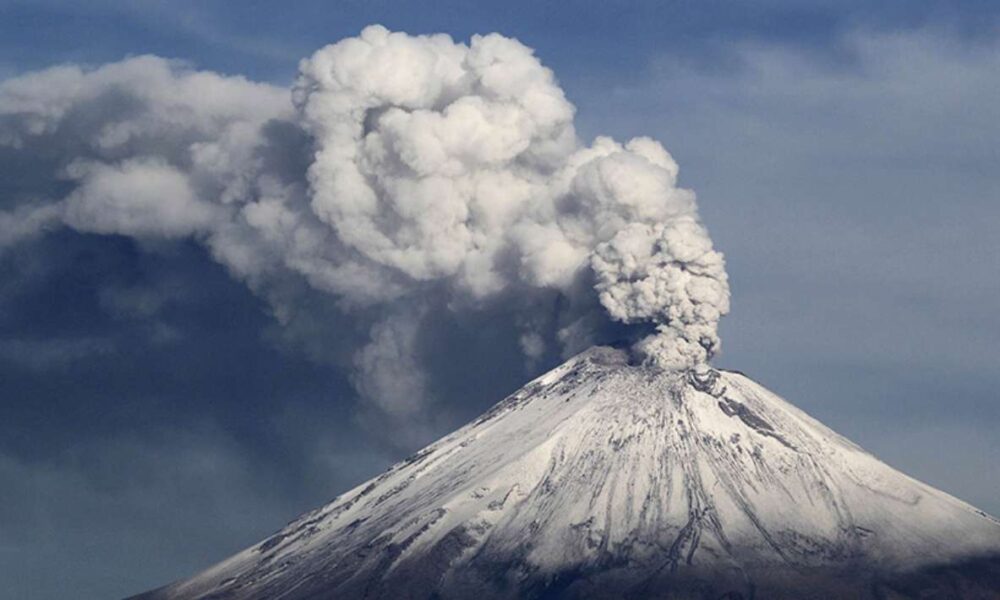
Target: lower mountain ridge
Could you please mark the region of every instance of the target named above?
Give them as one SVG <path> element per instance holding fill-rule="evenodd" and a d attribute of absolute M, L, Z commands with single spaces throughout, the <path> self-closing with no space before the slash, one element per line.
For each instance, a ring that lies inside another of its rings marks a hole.
<path fill-rule="evenodd" d="M 508 599 L 521 598 L 736 599 L 936 598 L 959 599 L 1000 598 L 1000 521 L 955 498 L 896 471 L 739 372 L 709 370 L 682 374 L 630 363 L 626 351 L 596 346 L 523 387 L 469 424 L 322 507 L 299 518 L 269 538 L 190 579 L 135 597 L 142 600 L 233 599 Z"/>

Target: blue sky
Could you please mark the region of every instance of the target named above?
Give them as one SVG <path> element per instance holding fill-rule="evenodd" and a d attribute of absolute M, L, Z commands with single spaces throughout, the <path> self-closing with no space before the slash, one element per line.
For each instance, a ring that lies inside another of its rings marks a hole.
<path fill-rule="evenodd" d="M 0 2 L 0 77 L 7 78 L 65 62 L 94 66 L 145 53 L 184 60 L 196 67 L 282 85 L 292 82 L 299 59 L 374 22 L 412 33 L 447 32 L 458 39 L 496 30 L 533 47 L 577 107 L 577 126 L 583 137 L 650 135 L 662 141 L 681 165 L 680 183 L 698 192 L 701 215 L 726 258 L 733 288 L 732 313 L 723 321 L 720 365 L 744 371 L 896 467 L 991 512 L 1000 514 L 1000 344 L 1000 174 L 1000 6 L 987 2 L 568 2 L 564 3 L 234 2 L 40 2 Z M 107 598 L 140 591 L 190 573 L 242 548 L 475 415 L 551 362 L 525 367 L 503 314 L 468 322 L 443 316 L 423 346 L 464 350 L 426 352 L 440 408 L 417 436 L 380 431 L 363 418 L 351 385 L 349 362 L 330 341 L 359 335 L 322 297 L 311 298 L 310 322 L 292 324 L 319 334 L 302 338 L 272 318 L 265 304 L 194 243 L 145 244 L 126 238 L 58 230 L 0 252 L 0 579 L 15 598 Z M 19 153 L 0 149 L 0 209 L 25 189 L 48 189 Z"/>

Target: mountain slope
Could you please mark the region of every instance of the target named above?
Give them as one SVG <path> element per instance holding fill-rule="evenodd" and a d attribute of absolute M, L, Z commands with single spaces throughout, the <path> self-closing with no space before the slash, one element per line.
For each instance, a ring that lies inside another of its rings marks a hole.
<path fill-rule="evenodd" d="M 1000 596 L 1000 523 L 977 509 L 897 472 L 740 373 L 710 371 L 696 377 L 630 365 L 624 351 L 595 347 L 525 386 L 472 423 L 286 527 L 272 537 L 193 578 L 141 596 L 146 599 L 233 598 L 520 598 L 525 597 L 756 598 L 990 598 Z"/>

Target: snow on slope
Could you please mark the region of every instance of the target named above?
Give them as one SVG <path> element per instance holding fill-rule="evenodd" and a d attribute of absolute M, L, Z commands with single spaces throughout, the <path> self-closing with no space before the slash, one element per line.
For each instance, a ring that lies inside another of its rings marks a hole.
<path fill-rule="evenodd" d="M 662 597 L 764 597 L 802 598 L 805 589 L 819 597 L 879 597 L 878 586 L 920 570 L 1000 555 L 1000 522 L 961 501 L 899 473 L 743 375 L 729 371 L 681 375 L 628 364 L 624 351 L 595 347 L 523 387 L 473 422 L 316 511 L 306 514 L 270 538 L 199 575 L 150 594 L 148 598 L 267 598 Z"/>

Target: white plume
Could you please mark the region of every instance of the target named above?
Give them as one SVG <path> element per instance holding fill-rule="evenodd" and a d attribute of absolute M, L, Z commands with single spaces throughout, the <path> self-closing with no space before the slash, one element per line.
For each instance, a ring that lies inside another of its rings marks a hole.
<path fill-rule="evenodd" d="M 650 322 L 656 323 L 658 334 L 645 339 L 640 344 L 641 353 L 669 368 L 681 368 L 702 363 L 716 351 L 720 343 L 717 331 L 719 320 L 729 309 L 729 292 L 722 254 L 713 250 L 706 231 L 695 219 L 688 217 L 652 225 L 633 223 L 621 230 L 610 240 L 599 245 L 591 258 L 601 302 L 613 318 L 627 323 Z"/>
<path fill-rule="evenodd" d="M 336 298 L 342 310 L 372 315 L 371 307 L 425 306 L 424 312 L 474 310 L 483 304 L 510 302 L 513 311 L 531 311 L 541 304 L 529 299 L 556 294 L 568 299 L 554 335 L 522 330 L 521 345 L 532 362 L 545 354 L 547 345 L 561 342 L 565 353 L 592 337 L 601 321 L 647 326 L 636 346 L 647 359 L 674 370 L 703 364 L 718 348 L 717 322 L 728 310 L 729 292 L 723 261 L 698 219 L 694 193 L 677 186 L 678 165 L 657 141 L 640 137 L 622 144 L 603 136 L 584 146 L 573 129 L 574 110 L 550 71 L 520 42 L 493 33 L 458 44 L 446 35 L 412 36 L 374 25 L 303 60 L 292 91 L 188 68 L 153 57 L 139 57 L 89 71 L 61 66 L 0 83 L 0 144 L 37 159 L 61 185 L 20 195 L 0 217 L 0 243 L 14 244 L 57 223 L 86 232 L 160 238 L 194 237 L 207 245 L 213 256 L 273 303 L 279 319 L 288 313 L 288 295 L 275 292 L 277 282 L 297 278 Z M 375 317 L 368 342 L 354 359 L 357 389 L 382 396 L 388 388 L 380 364 L 405 365 L 408 374 L 418 371 L 415 323 Z M 395 388 L 382 401 L 400 415 L 405 391 Z M 516 321 L 535 326 L 549 317 L 522 315 Z M 387 334 L 405 329 L 407 339 L 390 343 Z M 426 384 L 418 373 L 409 377 L 422 392 Z"/>

